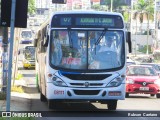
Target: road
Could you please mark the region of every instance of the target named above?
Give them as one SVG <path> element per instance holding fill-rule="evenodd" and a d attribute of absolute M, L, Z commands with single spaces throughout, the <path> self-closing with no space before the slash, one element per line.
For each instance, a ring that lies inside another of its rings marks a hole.
<path fill-rule="evenodd" d="M 59 120 L 62 117 L 71 117 L 72 120 L 74 117 L 79 119 L 83 117 L 92 119 L 92 120 L 97 118 L 102 117 L 102 119 L 110 117 L 110 115 L 113 120 L 115 119 L 115 120 L 120 117 L 124 120 L 130 120 L 130 118 L 129 117 L 125 117 L 130 113 L 136 112 L 138 111 L 149 111 L 147 112 L 154 111 L 160 111 L 160 99 L 158 99 L 155 97 L 150 97 L 150 95 L 146 95 L 142 94 L 134 95 L 135 94 L 130 95 L 130 98 L 126 98 L 125 100 L 119 100 L 116 112 L 110 113 L 106 108 L 108 107 L 104 104 L 94 103 L 93 104 L 85 103 L 80 103 L 64 104 L 62 107 L 61 105 L 59 110 L 52 110 L 48 109 L 47 102 L 41 102 L 40 99 L 40 95 L 37 91 L 36 93 L 32 92 L 34 93 L 30 93 L 30 98 L 31 110 L 34 111 L 41 111 L 43 116 L 44 115 L 51 116 L 47 118 L 46 119 L 46 120 L 50 120 L 51 119 L 50 117 L 58 117 Z M 27 81 L 30 80 L 34 81 L 35 79 L 35 70 L 31 69 L 29 70 L 20 70 L 23 75 L 25 80 Z M 146 117 L 143 116 L 139 117 L 131 117 L 135 120 L 143 119 L 144 120 L 149 120 L 150 117 Z M 160 117 L 152 117 L 153 120 L 158 120 Z M 151 113 L 155 114 L 157 113 L 153 112 Z M 113 116 L 117 116 L 118 117 L 113 117 Z M 139 112 L 137 113 L 140 114 Z"/>

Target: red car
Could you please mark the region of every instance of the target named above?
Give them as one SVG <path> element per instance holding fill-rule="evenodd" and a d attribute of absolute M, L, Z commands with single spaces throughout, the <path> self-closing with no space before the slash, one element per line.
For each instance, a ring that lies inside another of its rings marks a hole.
<path fill-rule="evenodd" d="M 150 94 L 152 96 L 156 95 L 157 98 L 160 98 L 160 78 L 158 74 L 156 72 L 152 66 L 142 65 L 131 65 L 127 67 L 127 71 L 125 72 L 127 72 L 126 83 L 126 97 L 129 97 L 129 94 L 137 94 L 135 93 Z"/>

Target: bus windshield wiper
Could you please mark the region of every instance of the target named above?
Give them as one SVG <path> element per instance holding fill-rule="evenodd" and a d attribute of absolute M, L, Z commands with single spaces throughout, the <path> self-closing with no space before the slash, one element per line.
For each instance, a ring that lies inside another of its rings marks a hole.
<path fill-rule="evenodd" d="M 71 36 L 71 31 L 70 30 L 68 31 L 69 37 L 69 44 L 70 48 L 73 48 L 73 41 L 71 37 L 72 35 Z"/>
<path fill-rule="evenodd" d="M 105 28 L 102 32 L 101 34 L 95 43 L 95 45 L 98 45 L 101 40 L 105 34 L 107 29 Z"/>

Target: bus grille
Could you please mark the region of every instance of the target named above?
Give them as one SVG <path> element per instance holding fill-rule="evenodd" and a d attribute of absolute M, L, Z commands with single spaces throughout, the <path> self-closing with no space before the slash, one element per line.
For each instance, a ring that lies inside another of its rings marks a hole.
<path fill-rule="evenodd" d="M 76 95 L 98 95 L 100 91 L 101 90 L 73 90 Z"/>
<path fill-rule="evenodd" d="M 72 80 L 102 80 L 112 75 L 110 74 L 64 74 L 62 75 Z"/>
<path fill-rule="evenodd" d="M 85 87 L 84 83 L 70 83 L 70 85 L 77 87 Z M 92 87 L 98 87 L 103 86 L 103 83 L 90 83 L 89 86 Z"/>

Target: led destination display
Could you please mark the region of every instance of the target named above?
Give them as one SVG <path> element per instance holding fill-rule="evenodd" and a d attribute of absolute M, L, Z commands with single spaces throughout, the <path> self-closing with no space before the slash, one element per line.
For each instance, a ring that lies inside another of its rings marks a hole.
<path fill-rule="evenodd" d="M 57 15 L 54 17 L 53 18 L 51 26 L 54 27 L 79 27 L 77 28 L 82 27 L 103 27 L 118 28 L 122 28 L 124 27 L 123 22 L 121 17 L 117 15 L 118 16 L 113 15 L 115 16 L 109 15 L 104 15 L 98 16 L 90 14 L 88 15 L 84 14 L 86 15 L 79 14 L 81 15 L 74 15 L 76 16 L 70 14 L 68 15 Z"/>

